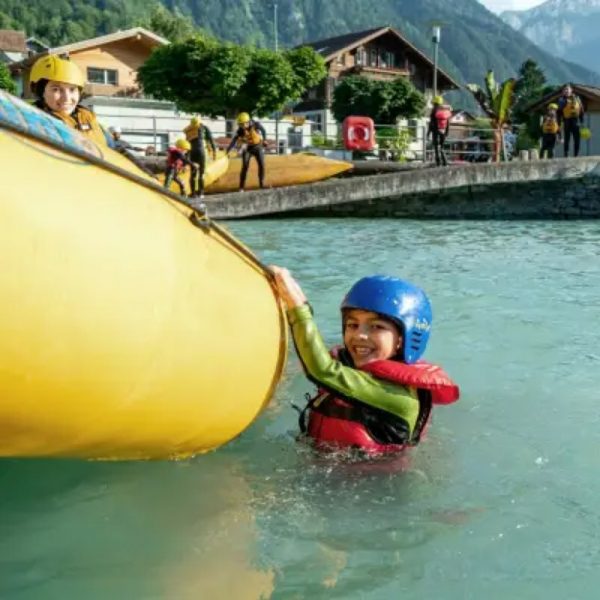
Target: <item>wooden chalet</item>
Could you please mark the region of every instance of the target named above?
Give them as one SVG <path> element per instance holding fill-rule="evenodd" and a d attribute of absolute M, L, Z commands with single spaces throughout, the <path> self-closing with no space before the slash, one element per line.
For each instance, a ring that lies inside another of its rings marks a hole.
<path fill-rule="evenodd" d="M 302 100 L 294 109 L 294 113 L 303 114 L 318 122 L 325 116 L 318 114 L 330 108 L 336 83 L 342 76 L 357 75 L 383 80 L 390 80 L 401 76 L 409 79 L 419 91 L 429 96 L 432 94 L 434 65 L 431 59 L 407 40 L 401 33 L 391 27 L 379 27 L 364 31 L 352 33 L 304 44 L 311 47 L 325 59 L 328 71 L 327 77 L 319 84 L 307 92 Z M 459 84 L 438 67 L 438 89 L 440 93 L 459 88 Z"/>

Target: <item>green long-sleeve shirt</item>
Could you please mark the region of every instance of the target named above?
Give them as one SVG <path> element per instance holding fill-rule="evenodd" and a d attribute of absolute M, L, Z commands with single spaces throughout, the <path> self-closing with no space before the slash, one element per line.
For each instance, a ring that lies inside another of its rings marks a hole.
<path fill-rule="evenodd" d="M 316 383 L 344 397 L 353 399 L 375 408 L 383 410 L 399 417 L 407 423 L 412 435 L 419 412 L 419 402 L 415 391 L 407 387 L 373 377 L 368 373 L 344 365 L 339 361 L 332 358 L 317 328 L 308 304 L 288 310 L 288 317 L 297 351 L 309 377 Z"/>

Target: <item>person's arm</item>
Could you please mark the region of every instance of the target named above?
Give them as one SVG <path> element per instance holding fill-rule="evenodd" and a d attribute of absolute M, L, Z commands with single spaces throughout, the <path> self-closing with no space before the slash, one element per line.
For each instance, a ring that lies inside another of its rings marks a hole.
<path fill-rule="evenodd" d="M 204 132 L 204 138 L 206 142 L 210 147 L 212 151 L 214 158 L 216 155 L 216 148 L 212 134 L 209 128 L 205 126 L 203 126 Z"/>
<path fill-rule="evenodd" d="M 256 121 L 255 120 L 254 125 L 255 127 L 261 135 L 263 139 L 263 143 L 266 143 L 267 139 L 267 136 L 266 131 L 264 127 L 260 122 Z"/>
<path fill-rule="evenodd" d="M 288 309 L 288 317 L 297 351 L 309 378 L 318 385 L 344 397 L 356 400 L 372 407 L 380 409 L 395 415 L 406 421 L 412 431 L 415 424 L 419 408 L 418 400 L 411 394 L 408 388 L 386 381 L 378 379 L 363 371 L 343 365 L 340 361 L 333 359 L 324 343 L 312 316 L 310 306 L 306 304 Z"/>
<path fill-rule="evenodd" d="M 429 136 L 434 130 L 435 113 L 435 109 L 433 109 L 431 113 L 427 131 L 426 137 L 430 137 Z"/>
<path fill-rule="evenodd" d="M 187 155 L 187 154 L 182 151 L 179 151 L 179 154 L 177 158 L 187 165 L 192 167 L 193 163 L 191 160 Z"/>
<path fill-rule="evenodd" d="M 331 357 L 314 322 L 310 307 L 302 290 L 287 269 L 272 266 L 271 270 L 274 275 L 277 291 L 288 308 L 288 316 L 298 354 L 310 379 L 319 384 L 341 395 L 387 411 L 404 419 L 412 430 L 417 418 L 419 407 L 418 400 L 411 395 L 408 389 L 392 383 L 377 379 L 365 372 L 345 366 Z"/>
<path fill-rule="evenodd" d="M 226 151 L 227 156 L 235 146 L 236 145 L 241 134 L 239 128 L 234 135 Z"/>
<path fill-rule="evenodd" d="M 558 108 L 556 112 L 557 119 L 559 127 L 559 128 L 562 127 L 564 117 L 563 113 L 564 103 L 561 99 L 558 103 Z"/>

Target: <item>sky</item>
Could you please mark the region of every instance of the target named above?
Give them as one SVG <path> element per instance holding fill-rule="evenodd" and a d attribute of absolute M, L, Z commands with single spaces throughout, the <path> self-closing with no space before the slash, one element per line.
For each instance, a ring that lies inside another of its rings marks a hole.
<path fill-rule="evenodd" d="M 478 0 L 490 10 L 494 12 L 499 13 L 505 10 L 524 10 L 542 4 L 544 0 Z"/>

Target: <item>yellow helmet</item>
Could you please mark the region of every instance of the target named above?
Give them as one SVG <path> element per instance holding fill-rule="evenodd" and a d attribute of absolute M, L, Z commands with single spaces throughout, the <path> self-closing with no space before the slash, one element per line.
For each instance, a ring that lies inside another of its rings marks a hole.
<path fill-rule="evenodd" d="M 558 110 L 558 104 L 554 103 L 550 103 L 547 108 L 550 109 L 554 110 Z"/>
<path fill-rule="evenodd" d="M 175 144 L 176 147 L 181 150 L 187 151 L 191 150 L 191 144 L 185 139 L 178 139 Z"/>
<path fill-rule="evenodd" d="M 68 59 L 55 55 L 46 55 L 36 61 L 31 69 L 30 78 L 30 83 L 35 84 L 44 79 L 74 85 L 83 88 L 84 84 L 84 77 L 79 67 Z"/>
<path fill-rule="evenodd" d="M 192 117 L 190 121 L 190 125 L 196 127 L 200 125 L 201 124 L 201 120 L 199 117 L 195 116 L 193 117 Z"/>
<path fill-rule="evenodd" d="M 592 135 L 590 129 L 586 127 L 581 127 L 580 130 L 580 136 L 582 140 L 588 140 L 590 139 Z"/>
<path fill-rule="evenodd" d="M 444 102 L 444 100 L 442 96 L 441 95 L 437 95 L 433 97 L 432 102 L 435 105 L 442 105 Z"/>
<path fill-rule="evenodd" d="M 241 124 L 249 122 L 251 118 L 248 112 L 243 112 L 238 114 L 237 119 L 237 123 L 241 125 Z"/>

